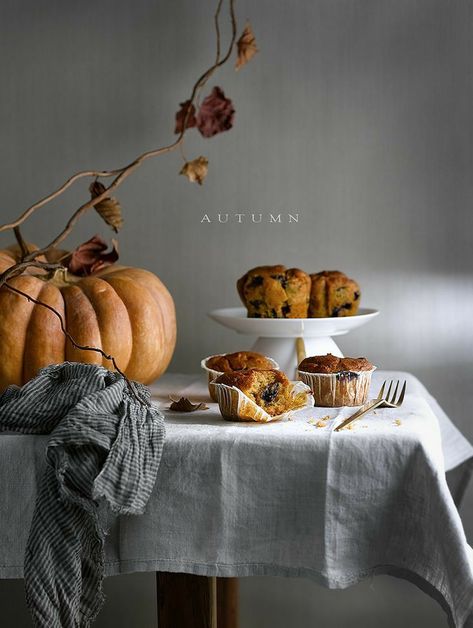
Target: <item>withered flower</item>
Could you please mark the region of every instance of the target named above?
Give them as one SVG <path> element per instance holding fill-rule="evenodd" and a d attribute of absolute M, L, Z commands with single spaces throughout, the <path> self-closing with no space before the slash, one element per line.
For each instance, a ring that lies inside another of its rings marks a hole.
<path fill-rule="evenodd" d="M 96 235 L 88 241 L 78 246 L 64 262 L 65 265 L 71 273 L 81 276 L 87 276 L 99 271 L 109 266 L 118 260 L 118 244 L 116 240 L 112 240 L 112 251 L 106 252 L 108 245 L 99 235 Z"/>
<path fill-rule="evenodd" d="M 199 157 L 189 162 L 185 163 L 179 174 L 187 176 L 190 182 L 196 182 L 201 186 L 208 173 L 208 159 L 200 155 Z"/>
<path fill-rule="evenodd" d="M 212 90 L 211 94 L 204 99 L 197 114 L 197 127 L 202 135 L 207 138 L 211 137 L 221 132 L 226 131 L 232 128 L 235 112 L 232 101 L 228 98 L 226 98 L 222 89 L 216 86 Z"/>
<path fill-rule="evenodd" d="M 247 22 L 242 34 L 237 42 L 237 59 L 235 69 L 238 70 L 249 62 L 259 50 L 257 46 L 254 34 L 250 23 Z"/>

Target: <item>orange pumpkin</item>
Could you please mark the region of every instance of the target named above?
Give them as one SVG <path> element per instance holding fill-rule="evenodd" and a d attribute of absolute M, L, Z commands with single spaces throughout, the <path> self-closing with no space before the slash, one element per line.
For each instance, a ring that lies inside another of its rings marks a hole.
<path fill-rule="evenodd" d="M 176 338 L 176 324 L 174 302 L 169 292 L 159 278 L 147 270 L 113 265 L 91 276 L 82 278 L 68 274 L 66 278 L 57 277 L 45 280 L 36 267 L 8 281 L 11 285 L 55 308 L 64 318 L 67 331 L 78 344 L 100 348 L 114 357 L 119 368 L 130 378 L 146 384 L 160 376 L 168 366 L 174 350 Z M 75 361 L 97 364 L 113 369 L 112 364 L 98 353 L 76 349 L 61 331 L 59 319 L 49 310 L 3 287 L 0 291 L 0 391 L 10 384 L 21 385 L 36 375 L 39 368 L 64 361 Z M 0 274 L 19 260 L 19 251 L 17 245 L 0 251 Z"/>

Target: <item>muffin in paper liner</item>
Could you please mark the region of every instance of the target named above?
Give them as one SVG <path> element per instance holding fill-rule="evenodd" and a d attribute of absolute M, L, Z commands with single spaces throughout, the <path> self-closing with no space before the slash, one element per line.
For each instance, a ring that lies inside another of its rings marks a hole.
<path fill-rule="evenodd" d="M 301 400 L 301 403 L 289 411 L 279 415 L 272 416 L 260 407 L 239 389 L 233 386 L 231 387 L 224 384 L 217 384 L 213 382 L 209 384 L 217 400 L 222 417 L 226 420 L 231 421 L 242 421 L 269 422 L 282 420 L 288 417 L 297 410 L 314 406 L 314 400 L 309 386 L 300 381 L 293 383 L 293 388 L 292 393 L 294 397 L 305 393 L 305 400 Z"/>
<path fill-rule="evenodd" d="M 207 372 L 208 376 L 208 384 L 209 394 L 213 402 L 218 402 L 216 394 L 213 388 L 210 386 L 211 382 L 221 375 L 223 374 L 223 372 L 212 369 L 206 366 L 207 361 L 211 358 L 221 355 L 223 356 L 228 354 L 215 354 L 204 358 L 201 362 L 201 367 Z M 273 364 L 273 368 L 279 370 L 279 364 L 273 359 L 267 356 L 263 356 L 267 359 Z"/>
<path fill-rule="evenodd" d="M 344 371 L 333 373 L 319 373 L 302 371 L 298 369 L 298 374 L 300 379 L 309 386 L 315 398 L 315 406 L 325 407 L 359 406 L 364 404 L 367 400 L 371 382 L 371 375 L 377 367 L 373 367 L 371 370 L 357 371 Z"/>

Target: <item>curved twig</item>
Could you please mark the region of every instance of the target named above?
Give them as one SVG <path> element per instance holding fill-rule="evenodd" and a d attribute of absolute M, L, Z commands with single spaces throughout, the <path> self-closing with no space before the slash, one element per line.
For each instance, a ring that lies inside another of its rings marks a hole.
<path fill-rule="evenodd" d="M 23 261 L 16 264 L 10 267 L 2 273 L 0 275 L 0 289 L 8 280 L 20 275 L 26 270 L 31 267 L 35 268 L 39 268 L 48 271 L 53 271 L 61 269 L 65 269 L 63 265 L 58 263 L 41 262 L 33 260 L 29 261 Z"/>
<path fill-rule="evenodd" d="M 38 261 L 37 258 L 58 245 L 67 237 L 83 213 L 103 200 L 146 160 L 172 151 L 182 146 L 187 128 L 187 122 L 193 105 L 200 91 L 215 71 L 229 59 L 236 40 L 236 19 L 234 9 L 234 0 L 228 0 L 231 23 L 231 39 L 225 55 L 221 58 L 221 39 L 219 21 L 223 0 L 218 0 L 214 18 L 216 34 L 216 60 L 194 83 L 189 100 L 189 104 L 182 128 L 175 141 L 166 146 L 145 152 L 124 167 L 108 171 L 84 170 L 73 175 L 54 191 L 29 207 L 13 222 L 0 225 L 0 232 L 13 229 L 21 251 L 21 260 L 0 274 L 0 288 L 4 287 L 34 303 L 48 309 L 59 319 L 62 332 L 76 349 L 97 352 L 105 359 L 111 361 L 115 369 L 125 380 L 133 396 L 140 402 L 149 405 L 146 399 L 141 399 L 133 384 L 119 368 L 113 356 L 107 354 L 100 348 L 79 345 L 67 330 L 62 315 L 51 306 L 33 297 L 7 282 L 31 267 L 35 267 L 48 271 L 64 268 L 61 264 Z M 105 178 L 114 177 L 112 183 L 99 195 L 82 204 L 72 215 L 62 231 L 47 245 L 30 253 L 20 231 L 20 225 L 37 210 L 61 195 L 78 180 L 85 177 Z"/>
<path fill-rule="evenodd" d="M 115 176 L 114 182 L 100 195 L 83 204 L 73 215 L 62 232 L 48 245 L 36 252 L 29 254 L 25 259 L 33 259 L 44 252 L 49 248 L 56 245 L 65 239 L 81 214 L 97 204 L 107 196 L 109 192 L 119 186 L 125 178 L 140 166 L 145 160 L 174 150 L 182 144 L 187 128 L 187 119 L 190 114 L 191 107 L 189 106 L 181 131 L 177 139 L 167 146 L 146 152 L 141 155 L 124 167 L 108 171 L 101 171 L 87 170 L 79 172 L 67 179 L 65 183 L 53 192 L 29 207 L 14 221 L 0 226 L 0 232 L 20 226 L 33 212 L 58 197 L 64 192 L 76 181 L 87 176 L 96 178 L 101 177 L 105 178 Z M 234 0 L 229 0 L 229 6 L 232 29 L 231 39 L 225 56 L 220 59 L 220 33 L 218 22 L 223 0 L 219 0 L 214 17 L 216 27 L 217 45 L 216 61 L 200 76 L 193 86 L 190 98 L 190 104 L 194 103 L 197 93 L 206 83 L 213 73 L 229 59 L 236 40 L 236 19 L 234 9 Z"/>

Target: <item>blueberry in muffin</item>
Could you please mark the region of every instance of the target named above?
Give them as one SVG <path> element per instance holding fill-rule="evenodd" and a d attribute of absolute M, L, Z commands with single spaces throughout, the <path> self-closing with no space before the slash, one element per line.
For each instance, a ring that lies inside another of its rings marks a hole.
<path fill-rule="evenodd" d="M 248 369 L 240 371 L 225 373 L 214 380 L 214 384 L 222 384 L 239 389 L 251 400 L 271 416 L 279 415 L 302 406 L 306 402 L 307 396 L 306 392 L 293 395 L 293 385 L 282 371 L 272 369 L 264 370 Z"/>
<path fill-rule="evenodd" d="M 310 387 L 315 398 L 316 406 L 335 407 L 360 405 L 366 402 L 371 381 L 371 376 L 376 367 L 364 357 L 356 358 L 345 357 L 341 358 L 329 354 L 325 355 L 307 357 L 298 365 L 298 372 L 300 379 Z"/>

